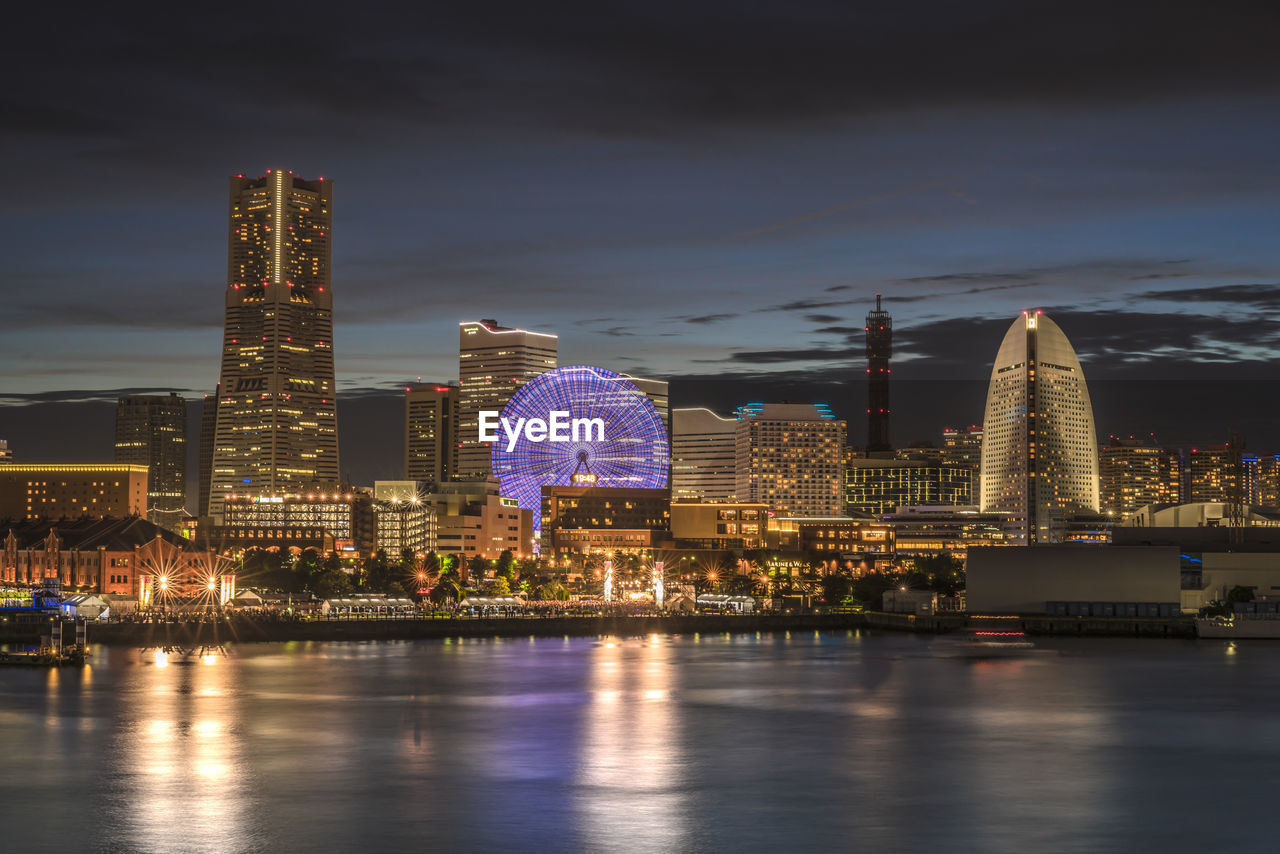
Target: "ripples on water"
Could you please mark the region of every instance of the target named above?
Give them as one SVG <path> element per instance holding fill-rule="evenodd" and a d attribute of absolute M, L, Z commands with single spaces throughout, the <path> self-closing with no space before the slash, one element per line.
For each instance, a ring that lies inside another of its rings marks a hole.
<path fill-rule="evenodd" d="M 101 648 L 83 671 L 0 670 L 0 806 L 7 851 L 614 851 L 641 852 L 809 850 L 938 851 L 1280 850 L 1269 801 L 1280 776 L 1280 646 L 1171 641 L 1081 640 L 1046 643 L 1061 655 L 983 663 L 934 657 L 923 636 L 781 635 L 239 646 L 230 657 L 188 662 Z"/>

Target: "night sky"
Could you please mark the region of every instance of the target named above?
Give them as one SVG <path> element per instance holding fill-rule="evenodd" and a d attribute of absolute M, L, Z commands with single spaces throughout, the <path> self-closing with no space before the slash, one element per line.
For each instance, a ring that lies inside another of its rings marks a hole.
<path fill-rule="evenodd" d="M 226 268 L 226 176 L 277 167 L 334 179 L 334 298 L 344 467 L 358 482 L 399 474 L 399 394 L 406 380 L 456 378 L 457 321 L 484 317 L 560 335 L 561 361 L 672 379 L 675 403 L 729 406 L 752 399 L 827 400 L 848 417 L 862 411 L 862 318 L 882 291 L 896 324 L 894 440 L 935 439 L 942 425 L 979 419 L 991 360 L 1007 325 L 1023 308 L 1041 308 L 1062 326 L 1084 363 L 1101 432 L 1157 432 L 1168 443 L 1219 442 L 1235 426 L 1255 449 L 1280 449 L 1274 364 L 1280 347 L 1280 12 L 1272 3 L 1171 3 L 1126 11 L 1107 3 L 514 3 L 292 5 L 285 11 L 220 4 L 202 14 L 170 4 L 134 14 L 112 4 L 26 8 L 5 45 L 3 105 L 1 431 L 24 461 L 110 459 L 111 401 L 123 390 L 210 392 L 217 380 Z"/>

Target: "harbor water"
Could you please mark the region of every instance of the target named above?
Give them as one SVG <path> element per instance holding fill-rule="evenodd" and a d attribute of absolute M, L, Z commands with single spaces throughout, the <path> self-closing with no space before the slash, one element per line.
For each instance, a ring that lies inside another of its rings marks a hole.
<path fill-rule="evenodd" d="M 1280 843 L 1270 803 L 1280 775 L 1280 652 L 1273 643 L 1139 639 L 1043 639 L 1033 655 L 992 660 L 938 655 L 942 638 L 899 634 L 794 632 L 773 634 L 243 645 L 202 656 L 98 647 L 84 668 L 0 668 L 0 801 L 7 851 L 213 852 L 344 851 L 734 852 L 795 851 L 1276 851 Z"/>

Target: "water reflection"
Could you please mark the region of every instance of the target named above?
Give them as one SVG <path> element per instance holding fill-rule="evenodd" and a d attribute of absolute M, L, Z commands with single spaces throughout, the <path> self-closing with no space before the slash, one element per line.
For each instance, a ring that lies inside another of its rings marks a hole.
<path fill-rule="evenodd" d="M 238 692 L 229 686 L 230 670 L 202 657 L 186 657 L 156 652 L 148 665 L 139 668 L 139 683 L 133 691 L 129 719 L 116 738 L 115 753 L 120 762 L 119 787 L 113 799 L 124 825 L 122 834 L 136 850 L 187 852 L 228 852 L 248 849 L 254 836 L 249 787 L 239 729 Z"/>
<path fill-rule="evenodd" d="M 682 788 L 685 769 L 680 724 L 672 695 L 672 665 L 669 645 L 656 635 L 645 641 L 610 641 L 597 645 L 589 661 L 591 695 L 580 750 L 580 767 L 575 796 L 581 842 L 586 850 L 618 849 L 619 845 L 630 851 L 676 852 L 687 848 L 686 837 L 689 831 L 688 804 Z"/>

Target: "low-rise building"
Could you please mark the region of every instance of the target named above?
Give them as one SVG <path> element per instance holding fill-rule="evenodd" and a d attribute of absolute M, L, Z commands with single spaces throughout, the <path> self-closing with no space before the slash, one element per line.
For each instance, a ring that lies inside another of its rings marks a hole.
<path fill-rule="evenodd" d="M 519 558 L 533 555 L 533 523 L 531 510 L 519 508 L 517 499 L 500 496 L 498 480 L 489 478 L 485 480 L 465 481 L 440 484 L 435 492 L 424 494 L 423 501 L 433 507 L 436 515 L 437 533 L 436 551 L 442 554 L 458 556 L 464 564 L 475 556 L 495 560 L 504 551 L 510 551 Z"/>
<path fill-rule="evenodd" d="M 1093 604 L 1111 605 L 1111 615 L 1116 615 L 1115 605 L 1140 605 L 1147 614 L 1150 605 L 1163 606 L 1167 612 L 1176 614 L 1181 608 L 1181 564 L 1178 548 L 1171 546 L 1099 546 L 1059 544 L 1012 548 L 994 547 L 970 547 L 967 565 L 967 604 L 970 614 L 1035 615 L 1051 612 L 1051 603 L 1089 607 L 1088 613 L 1094 612 Z"/>
<path fill-rule="evenodd" d="M 113 462 L 109 464 L 44 464 L 0 465 L 0 518 L 59 519 L 122 517 L 133 515 L 147 516 L 148 507 L 148 466 Z"/>
<path fill-rule="evenodd" d="M 893 528 L 877 519 L 856 519 L 845 516 L 819 517 L 780 517 L 770 519 L 767 548 L 788 552 L 813 552 L 833 560 L 866 562 L 873 567 L 884 567 L 892 563 L 896 554 Z"/>
<path fill-rule="evenodd" d="M 585 553 L 604 551 L 637 551 L 653 549 L 670 536 L 671 509 L 670 494 L 666 489 L 567 487 L 542 487 L 543 513 L 541 527 L 543 555 L 568 552 Z"/>
<path fill-rule="evenodd" d="M 670 533 L 674 548 L 685 549 L 746 551 L 764 548 L 768 528 L 769 508 L 767 504 L 724 501 L 673 501 L 670 506 Z"/>
<path fill-rule="evenodd" d="M 897 555 L 905 556 L 926 556 L 947 553 L 964 560 L 970 546 L 997 546 L 1010 544 L 1012 537 L 1007 516 L 997 513 L 982 514 L 976 505 L 963 506 L 923 506 L 901 507 L 882 518 L 893 530 Z"/>
<path fill-rule="evenodd" d="M 35 585 L 47 578 L 57 578 L 63 589 L 122 595 L 136 594 L 143 578 L 169 574 L 176 580 L 180 577 L 202 578 L 220 575 L 221 564 L 212 552 L 142 518 L 133 516 L 121 518 L 62 520 L 0 520 L 0 532 L 4 532 L 3 555 L 0 565 L 0 584 Z"/>

